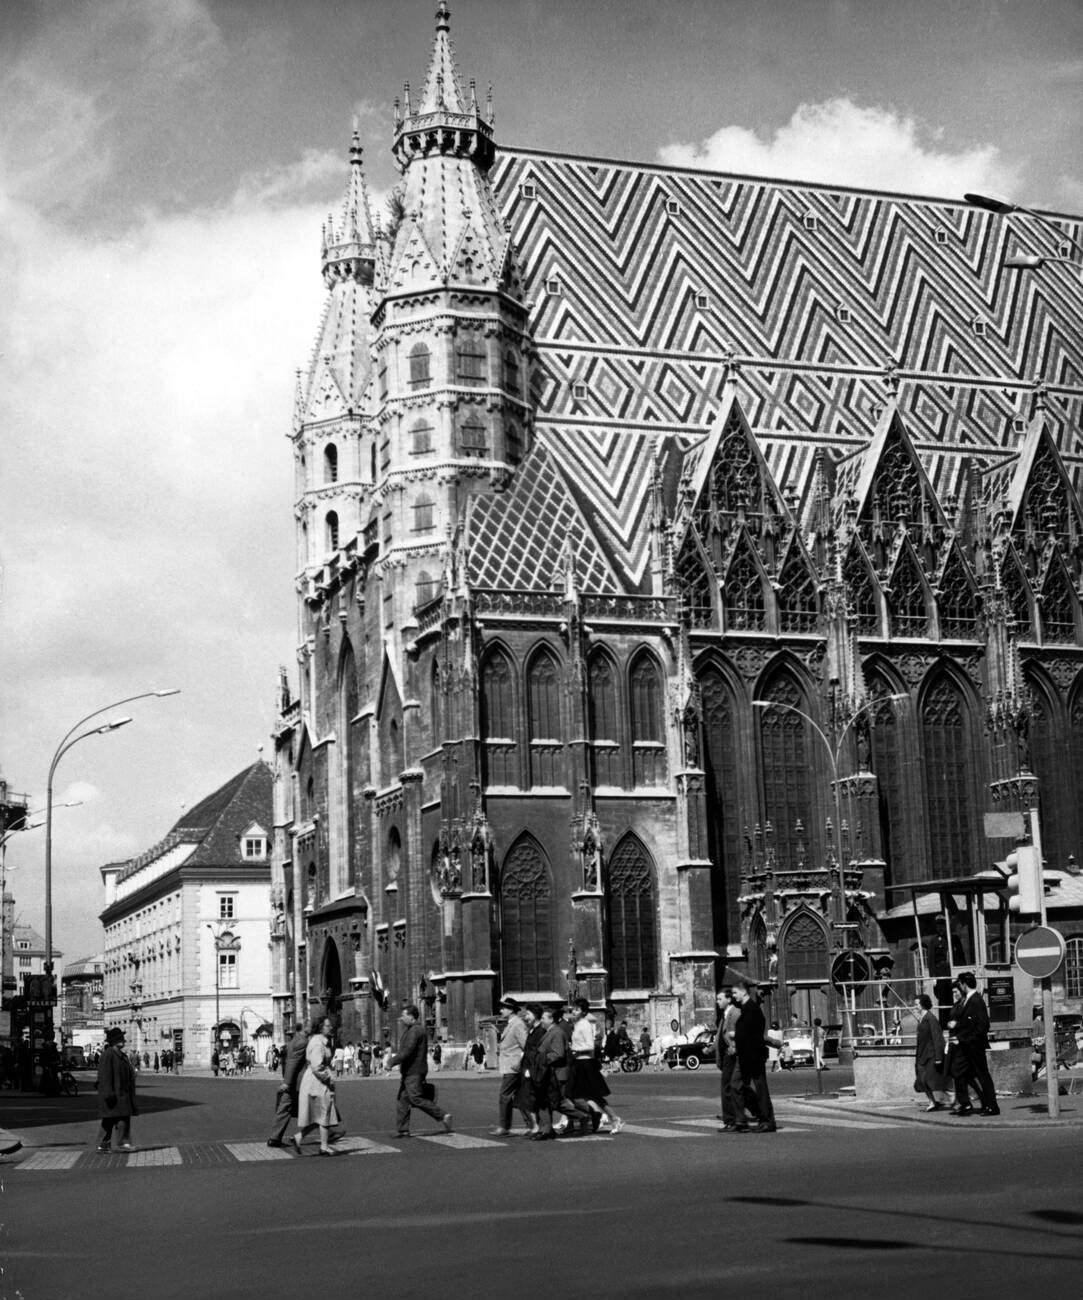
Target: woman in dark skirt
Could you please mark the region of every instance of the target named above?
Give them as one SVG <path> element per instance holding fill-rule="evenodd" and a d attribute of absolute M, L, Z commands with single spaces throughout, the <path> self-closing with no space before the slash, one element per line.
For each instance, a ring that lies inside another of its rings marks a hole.
<path fill-rule="evenodd" d="M 571 1042 L 573 1061 L 572 1096 L 577 1105 L 587 1107 L 591 1112 L 594 1132 L 598 1130 L 604 1116 L 609 1121 L 609 1131 L 614 1134 L 621 1130 L 624 1122 L 613 1113 L 607 1101 L 610 1091 L 599 1065 L 596 1045 L 595 1022 L 589 1011 L 589 1004 L 585 998 L 576 999 L 573 1014 L 574 1020 Z"/>

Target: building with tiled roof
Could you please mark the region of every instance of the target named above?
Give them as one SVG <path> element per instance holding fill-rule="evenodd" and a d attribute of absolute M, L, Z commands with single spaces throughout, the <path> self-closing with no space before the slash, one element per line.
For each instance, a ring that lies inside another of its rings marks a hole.
<path fill-rule="evenodd" d="M 397 103 L 392 149 L 403 173 L 387 227 L 369 214 L 356 134 L 343 207 L 323 231 L 327 308 L 294 407 L 300 674 L 296 692 L 285 677 L 276 736 L 275 878 L 285 910 L 275 946 L 276 1026 L 319 1005 L 341 1016 L 347 1036 L 384 1032 L 383 1002 L 423 1001 L 431 1028 L 468 1040 L 503 995 L 556 999 L 574 988 L 636 1025 L 713 1019 L 716 978 L 726 965 L 775 985 L 773 1015 L 839 1015 L 827 970 L 840 947 L 893 951 L 899 973 L 920 973 L 880 924 L 896 886 L 977 872 L 1011 845 L 983 838 L 983 812 L 1041 805 L 1046 858 L 1072 876 L 1083 852 L 1083 506 L 1083 285 L 1079 218 L 964 202 L 777 180 L 497 146 L 492 110 L 457 73 L 447 4 L 439 3 L 428 74 Z"/>
<path fill-rule="evenodd" d="M 101 867 L 106 902 L 100 917 L 104 928 L 104 1028 L 119 1026 L 126 1031 L 128 1048 L 149 1055 L 178 1049 L 189 1066 L 208 1066 L 212 1050 L 250 1044 L 265 1052 L 269 1039 L 258 1032 L 268 1022 L 271 1010 L 270 936 L 272 921 L 270 851 L 273 829 L 271 768 L 261 760 L 244 769 L 182 815 L 161 841 L 131 860 Z"/>

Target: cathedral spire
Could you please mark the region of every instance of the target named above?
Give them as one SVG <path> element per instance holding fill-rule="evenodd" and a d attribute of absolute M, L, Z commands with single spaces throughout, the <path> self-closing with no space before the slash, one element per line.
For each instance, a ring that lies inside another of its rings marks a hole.
<path fill-rule="evenodd" d="M 473 82 L 469 97 L 464 95 L 459 77 L 450 36 L 450 9 L 445 0 L 440 0 L 436 10 L 436 30 L 428 72 L 415 111 L 408 88 L 405 90 L 401 117 L 396 113 L 394 155 L 404 171 L 413 158 L 434 153 L 469 158 L 485 173 L 491 165 L 495 154 L 492 124 L 481 115 Z"/>
<path fill-rule="evenodd" d="M 353 279 L 367 286 L 372 286 L 375 262 L 375 241 L 363 165 L 363 155 L 358 126 L 355 120 L 349 152 L 350 168 L 341 214 L 337 222 L 330 215 L 324 229 L 322 256 L 322 269 L 325 282 L 330 289 L 338 280 Z"/>

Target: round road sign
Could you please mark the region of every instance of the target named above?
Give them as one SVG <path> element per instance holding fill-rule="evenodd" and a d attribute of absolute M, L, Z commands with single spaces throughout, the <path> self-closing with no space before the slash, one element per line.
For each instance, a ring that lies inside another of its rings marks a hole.
<path fill-rule="evenodd" d="M 870 978 L 870 966 L 866 955 L 860 951 L 847 949 L 839 953 L 833 958 L 830 975 L 831 984 L 838 990 L 845 986 L 857 993 L 862 992 Z"/>
<path fill-rule="evenodd" d="M 1015 963 L 1026 974 L 1036 979 L 1050 977 L 1059 969 L 1065 958 L 1066 947 L 1064 938 L 1059 932 L 1049 927 L 1037 926 L 1023 933 L 1016 942 Z"/>

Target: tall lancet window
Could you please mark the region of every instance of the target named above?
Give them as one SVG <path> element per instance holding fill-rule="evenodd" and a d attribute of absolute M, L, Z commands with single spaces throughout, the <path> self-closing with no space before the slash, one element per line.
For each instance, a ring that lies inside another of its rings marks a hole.
<path fill-rule="evenodd" d="M 764 811 L 773 828 L 780 870 L 791 870 L 797 867 L 800 835 L 807 850 L 813 815 L 811 753 L 805 720 L 793 708 L 807 710 L 803 695 L 794 681 L 787 674 L 775 677 L 764 693 L 764 699 L 793 707 L 759 710 L 764 790 Z"/>
<path fill-rule="evenodd" d="M 552 881 L 548 863 L 538 844 L 530 836 L 524 836 L 514 844 L 505 861 L 499 884 L 501 979 L 504 990 L 542 992 L 555 988 Z"/>
<path fill-rule="evenodd" d="M 974 765 L 974 748 L 971 742 L 968 710 L 959 690 L 950 679 L 941 675 L 928 692 L 920 710 L 927 793 L 927 819 L 929 838 L 929 867 L 931 879 L 968 874 L 972 871 L 972 840 L 974 812 L 970 783 Z"/>

